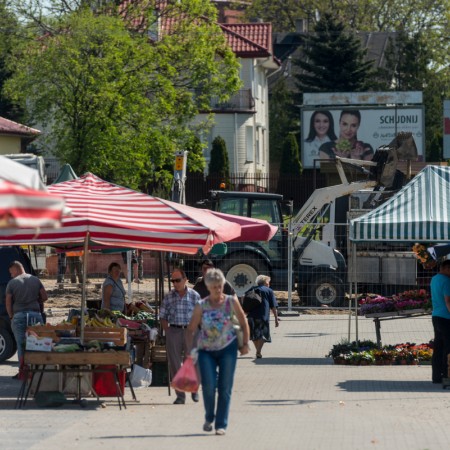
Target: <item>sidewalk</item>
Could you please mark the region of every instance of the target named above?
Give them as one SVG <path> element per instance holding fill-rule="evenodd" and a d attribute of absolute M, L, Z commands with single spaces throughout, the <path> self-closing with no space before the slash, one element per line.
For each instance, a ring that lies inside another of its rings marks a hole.
<path fill-rule="evenodd" d="M 346 315 L 302 315 L 298 317 L 282 317 L 280 328 L 272 328 L 273 343 L 263 347 L 263 359 L 255 360 L 253 354 L 239 358 L 231 407 L 229 427 L 225 436 L 202 432 L 203 416 L 203 403 L 194 404 L 188 397 L 186 405 L 172 405 L 175 396 L 168 397 L 166 387 L 151 387 L 135 391 L 141 403 L 134 404 L 127 389 L 128 410 L 120 411 L 114 399 L 109 400 L 106 408 L 99 408 L 91 399 L 87 410 L 75 405 L 53 409 L 37 409 L 31 400 L 24 411 L 12 410 L 19 384 L 9 378 L 17 369 L 7 364 L 0 365 L 0 412 L 2 449 L 54 449 L 63 447 L 90 449 L 96 448 L 123 449 L 132 446 L 137 449 L 218 449 L 247 450 L 300 449 L 311 450 L 388 449 L 429 450 L 448 449 L 450 441 L 448 414 L 450 406 L 450 391 L 431 383 L 431 366 L 338 366 L 325 356 L 334 344 L 347 337 L 348 319 Z M 426 316 L 413 319 L 394 320 L 382 324 L 383 344 L 393 344 L 403 342 L 428 342 L 432 336 L 431 318 Z M 359 319 L 359 339 L 375 339 L 375 329 L 371 319 Z M 352 340 L 355 331 L 352 322 Z"/>

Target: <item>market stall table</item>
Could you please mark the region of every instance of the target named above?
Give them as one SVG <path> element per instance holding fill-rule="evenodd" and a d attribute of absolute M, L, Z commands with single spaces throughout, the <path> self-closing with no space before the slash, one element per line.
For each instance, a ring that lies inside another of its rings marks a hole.
<path fill-rule="evenodd" d="M 34 395 L 36 396 L 39 390 L 42 379 L 44 373 L 57 373 L 64 374 L 71 373 L 80 374 L 111 373 L 114 379 L 117 397 L 120 409 L 124 406 L 126 408 L 123 392 L 120 386 L 119 379 L 120 373 L 130 367 L 130 354 L 128 351 L 82 352 L 63 353 L 57 352 L 44 352 L 26 351 L 24 357 L 24 363 L 30 367 L 31 378 L 27 376 L 23 382 L 16 401 L 16 409 L 24 406 L 27 400 L 35 375 L 39 373 L 39 377 Z M 78 391 L 76 395 L 77 401 L 81 401 L 81 394 L 80 387 L 78 384 Z M 134 400 L 137 400 L 130 382 L 129 384 L 132 394 Z M 99 397 L 92 387 L 90 386 L 93 393 L 99 401 Z"/>
<path fill-rule="evenodd" d="M 419 309 L 415 310 L 409 310 L 388 312 L 378 313 L 365 314 L 365 318 L 373 318 L 375 326 L 376 337 L 377 341 L 377 346 L 381 349 L 381 321 L 390 320 L 402 319 L 409 318 L 418 317 L 431 314 L 431 312 L 423 309 Z"/>

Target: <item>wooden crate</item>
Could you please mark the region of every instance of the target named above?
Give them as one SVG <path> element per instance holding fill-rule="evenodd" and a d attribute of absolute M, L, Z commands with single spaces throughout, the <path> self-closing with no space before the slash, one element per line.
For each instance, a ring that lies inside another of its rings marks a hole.
<path fill-rule="evenodd" d="M 167 360 L 167 356 L 166 347 L 164 346 L 153 346 L 151 350 L 151 362 L 166 362 Z"/>
<path fill-rule="evenodd" d="M 73 337 L 75 337 L 76 331 L 76 327 L 74 324 L 66 323 L 65 324 L 51 325 L 38 325 L 27 327 L 27 331 L 32 331 L 36 333 L 38 337 L 47 337 L 52 338 L 53 342 L 59 342 L 60 338 L 56 332 L 59 331 L 69 331 Z"/>
<path fill-rule="evenodd" d="M 101 342 L 113 342 L 117 346 L 125 346 L 127 342 L 127 329 L 122 327 L 118 328 L 94 327 L 85 327 L 84 332 L 84 344 L 92 340 L 97 340 Z"/>

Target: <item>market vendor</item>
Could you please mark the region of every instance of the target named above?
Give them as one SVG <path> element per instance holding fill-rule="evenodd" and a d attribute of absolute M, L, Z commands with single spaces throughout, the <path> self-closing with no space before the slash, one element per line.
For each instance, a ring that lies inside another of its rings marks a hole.
<path fill-rule="evenodd" d="M 118 263 L 114 262 L 108 266 L 108 274 L 102 286 L 102 299 L 101 308 L 114 311 L 124 312 L 125 306 L 125 290 L 120 277 L 121 271 L 121 267 Z"/>
<path fill-rule="evenodd" d="M 443 378 L 448 378 L 448 371 L 447 356 L 450 352 L 450 260 L 445 260 L 440 267 L 440 272 L 433 277 L 431 281 L 432 311 L 432 320 L 434 331 L 434 346 L 432 360 L 432 379 L 433 383 L 441 383 Z"/>
<path fill-rule="evenodd" d="M 41 302 L 45 302 L 48 297 L 45 289 L 40 280 L 35 276 L 26 273 L 21 262 L 17 261 L 13 261 L 9 266 L 9 271 L 12 278 L 8 283 L 6 287 L 6 308 L 11 321 L 12 330 L 17 344 L 17 349 L 19 361 L 19 373 L 13 378 L 20 378 L 23 373 L 23 358 L 26 339 L 25 340 L 27 326 L 43 323 L 43 318 L 41 314 Z"/>

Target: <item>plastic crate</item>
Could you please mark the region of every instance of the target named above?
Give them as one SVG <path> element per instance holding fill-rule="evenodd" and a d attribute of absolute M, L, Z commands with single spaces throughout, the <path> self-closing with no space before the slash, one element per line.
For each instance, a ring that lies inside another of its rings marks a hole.
<path fill-rule="evenodd" d="M 114 375 L 112 372 L 93 372 L 93 378 L 92 387 L 99 397 L 115 397 L 119 395 L 117 392 Z M 118 372 L 118 377 L 119 383 L 122 394 L 124 393 L 126 377 L 126 370 L 124 369 Z M 112 365 L 105 365 L 101 366 L 98 366 L 97 369 L 115 369 L 116 366 Z"/>

